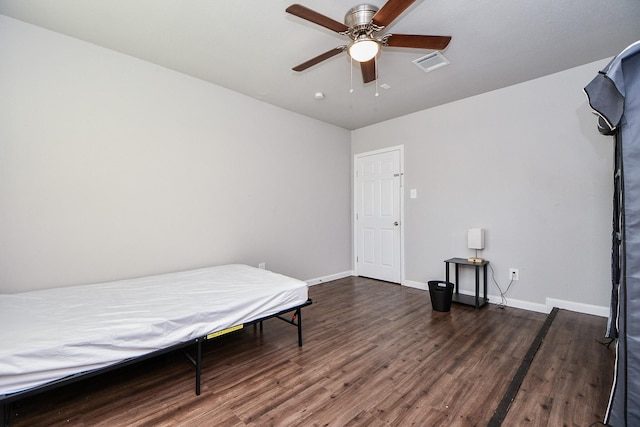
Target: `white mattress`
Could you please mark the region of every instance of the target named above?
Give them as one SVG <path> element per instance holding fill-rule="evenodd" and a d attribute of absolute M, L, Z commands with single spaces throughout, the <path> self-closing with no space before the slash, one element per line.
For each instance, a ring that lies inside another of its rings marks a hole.
<path fill-rule="evenodd" d="M 306 302 L 308 297 L 308 288 L 305 282 L 268 271 L 244 265 L 221 266 L 135 279 L 14 294 L 0 294 L 0 395 L 21 391 L 73 374 L 93 370 L 190 340 L 240 324 L 265 317 Z"/>

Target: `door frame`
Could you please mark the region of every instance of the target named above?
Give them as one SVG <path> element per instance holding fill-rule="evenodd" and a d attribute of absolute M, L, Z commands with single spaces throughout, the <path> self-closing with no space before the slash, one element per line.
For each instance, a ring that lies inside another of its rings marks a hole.
<path fill-rule="evenodd" d="M 357 201 L 356 197 L 357 193 L 356 185 L 357 185 L 356 179 L 357 163 L 358 159 L 363 157 L 391 152 L 394 151 L 399 151 L 400 157 L 400 213 L 400 284 L 405 285 L 405 239 L 404 234 L 405 230 L 404 223 L 404 164 L 404 145 L 397 145 L 376 150 L 359 153 L 353 155 L 352 172 L 352 242 L 352 256 L 353 274 L 359 277 L 357 260 L 358 248 L 358 230 L 356 218 L 357 208 Z"/>

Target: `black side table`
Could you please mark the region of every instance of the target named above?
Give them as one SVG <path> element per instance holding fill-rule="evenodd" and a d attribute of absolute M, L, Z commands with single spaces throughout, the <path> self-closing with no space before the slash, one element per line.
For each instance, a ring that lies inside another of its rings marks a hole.
<path fill-rule="evenodd" d="M 485 260 L 478 262 L 471 262 L 463 258 L 452 258 L 444 261 L 446 265 L 445 269 L 446 277 L 445 281 L 449 282 L 450 272 L 450 263 L 455 265 L 455 291 L 452 298 L 452 301 L 457 303 L 474 306 L 475 308 L 479 308 L 488 303 L 487 292 L 487 268 L 489 261 Z M 475 267 L 475 296 L 460 294 L 458 285 L 459 275 L 459 265 L 466 266 L 471 266 Z M 480 266 L 483 270 L 483 297 L 480 296 Z"/>

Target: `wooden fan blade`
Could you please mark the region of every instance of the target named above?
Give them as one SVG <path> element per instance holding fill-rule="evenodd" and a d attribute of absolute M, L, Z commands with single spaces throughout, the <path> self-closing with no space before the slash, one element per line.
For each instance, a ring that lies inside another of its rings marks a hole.
<path fill-rule="evenodd" d="M 334 56 L 342 52 L 346 49 L 346 46 L 339 46 L 313 58 L 303 63 L 292 68 L 292 70 L 300 72 L 308 68 Z"/>
<path fill-rule="evenodd" d="M 380 27 L 385 27 L 389 25 L 393 20 L 403 12 L 412 4 L 416 1 L 414 0 L 388 0 L 378 11 L 372 18 L 372 23 Z"/>
<path fill-rule="evenodd" d="M 368 83 L 376 80 L 376 63 L 375 58 L 368 61 L 360 63 L 363 80 L 364 83 Z"/>
<path fill-rule="evenodd" d="M 293 4 L 286 9 L 286 12 L 329 29 L 336 32 L 341 33 L 349 30 L 349 28 L 344 24 L 319 13 L 299 4 Z"/>
<path fill-rule="evenodd" d="M 442 50 L 446 48 L 451 40 L 451 36 L 440 36 L 418 35 L 396 34 L 391 34 L 386 40 L 385 46 L 400 47 L 425 49 Z"/>

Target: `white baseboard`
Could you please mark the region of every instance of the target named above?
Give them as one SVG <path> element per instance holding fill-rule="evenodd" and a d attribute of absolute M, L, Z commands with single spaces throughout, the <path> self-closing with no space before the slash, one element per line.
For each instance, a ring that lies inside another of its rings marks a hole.
<path fill-rule="evenodd" d="M 531 302 L 523 300 L 519 300 L 506 297 L 506 306 L 521 309 L 548 314 L 552 311 L 553 307 L 544 304 L 536 303 Z M 502 304 L 502 300 L 500 296 L 493 295 L 489 295 L 489 302 L 493 304 Z"/>
<path fill-rule="evenodd" d="M 343 278 L 353 276 L 353 271 L 344 271 L 346 272 L 337 273 L 330 275 L 325 276 L 318 278 L 306 280 L 308 286 L 312 286 L 315 285 L 334 280 L 342 279 Z"/>
<path fill-rule="evenodd" d="M 545 304 L 535 303 L 527 301 L 514 299 L 507 297 L 507 302 L 506 306 L 516 308 L 547 314 L 551 312 L 554 307 L 585 314 L 589 314 L 604 317 L 608 317 L 610 308 L 606 307 L 568 301 L 550 298 L 546 298 Z M 405 280 L 402 285 L 423 290 L 428 290 L 428 284 L 420 282 Z M 498 295 L 488 295 L 489 303 L 494 304 L 501 304 L 503 299 Z M 460 294 L 470 295 L 474 295 L 473 291 L 460 290 Z"/>
<path fill-rule="evenodd" d="M 426 283 L 419 282 L 407 280 L 406 279 L 403 283 L 404 286 L 406 286 L 423 290 L 428 290 L 428 284 Z"/>
<path fill-rule="evenodd" d="M 581 313 L 594 315 L 602 317 L 609 317 L 609 307 L 599 306 L 589 304 L 579 303 L 568 301 L 549 298 L 546 298 L 546 302 L 547 306 L 556 307 L 567 310 Z"/>

